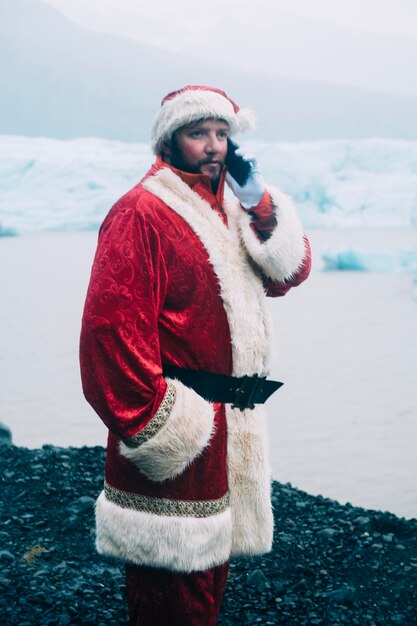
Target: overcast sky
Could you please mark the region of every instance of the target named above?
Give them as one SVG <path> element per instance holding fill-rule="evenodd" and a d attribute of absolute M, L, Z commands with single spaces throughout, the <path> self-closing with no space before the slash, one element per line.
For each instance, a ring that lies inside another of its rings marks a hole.
<path fill-rule="evenodd" d="M 256 10 L 260 13 L 266 7 L 274 8 L 285 13 L 354 29 L 365 30 L 369 32 L 407 35 L 417 38 L 417 0 L 313 0 L 264 0 L 257 3 Z M 187 12 L 191 22 L 206 18 L 215 12 L 228 16 L 233 12 L 238 14 L 244 4 L 242 0 L 225 0 L 196 4 L 194 0 L 159 0 L 145 3 L 137 0 L 42 0 L 60 9 L 68 15 L 93 28 L 109 30 L 111 32 L 119 29 L 119 24 L 125 23 L 126 28 L 130 30 L 132 26 L 129 18 L 138 18 L 145 14 L 157 16 L 160 12 L 177 18 Z M 177 22 L 174 28 L 181 28 Z M 196 6 L 198 6 L 198 15 L 196 15 Z M 258 19 L 262 23 L 262 14 Z"/>
<path fill-rule="evenodd" d="M 152 2 L 141 0 L 41 0 L 59 9 L 69 17 L 86 27 L 129 37 L 144 43 L 215 61 L 241 66 L 255 71 L 304 80 L 308 79 L 349 85 L 417 97 L 417 0 L 259 0 L 246 3 L 242 0 L 212 0 L 198 4 L 193 0 L 156 0 Z"/>

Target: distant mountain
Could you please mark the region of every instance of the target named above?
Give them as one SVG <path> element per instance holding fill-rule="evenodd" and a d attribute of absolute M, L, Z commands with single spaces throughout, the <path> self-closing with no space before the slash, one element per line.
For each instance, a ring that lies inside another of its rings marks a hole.
<path fill-rule="evenodd" d="M 257 0 L 253 2 L 238 0 L 212 0 L 208 3 L 200 3 L 195 12 L 195 0 L 159 0 L 155 2 L 139 2 L 132 0 L 38 0 L 56 8 L 68 18 L 89 29 L 131 39 L 143 45 L 156 46 L 170 52 L 178 52 L 206 62 L 224 64 L 246 70 L 263 73 L 280 78 L 323 82 L 391 94 L 417 98 L 417 30 L 411 31 L 413 8 L 404 6 L 408 0 L 399 1 L 384 34 L 373 30 L 380 28 L 388 7 L 382 7 L 370 24 L 369 5 L 371 0 L 364 0 L 360 25 L 349 25 L 349 13 L 356 13 L 348 7 L 338 13 L 345 19 L 334 22 L 336 2 L 323 15 L 323 0 L 311 4 L 314 10 L 308 16 L 299 14 L 300 3 L 304 14 L 307 2 L 292 2 L 292 9 L 288 0 Z M 390 34 L 391 29 L 396 31 L 407 13 L 410 22 L 409 35 Z"/>
<path fill-rule="evenodd" d="M 369 91 L 314 82 L 279 79 L 259 73 L 240 71 L 218 65 L 205 63 L 179 54 L 169 53 L 122 38 L 90 31 L 76 25 L 54 9 L 35 0 L 0 0 L 0 133 L 65 138 L 93 136 L 132 141 L 148 141 L 153 118 L 165 93 L 188 83 L 207 83 L 224 88 L 239 104 L 252 107 L 258 115 L 258 138 L 276 140 L 300 140 L 375 137 L 417 139 L 416 99 L 378 94 Z"/>

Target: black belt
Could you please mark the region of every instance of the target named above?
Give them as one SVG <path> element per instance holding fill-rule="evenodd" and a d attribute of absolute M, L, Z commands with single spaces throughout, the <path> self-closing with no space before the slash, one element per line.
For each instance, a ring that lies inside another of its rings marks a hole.
<path fill-rule="evenodd" d="M 200 395 L 207 400 L 212 402 L 231 403 L 233 408 L 246 409 L 253 409 L 256 404 L 263 404 L 277 389 L 281 387 L 284 383 L 267 379 L 258 375 L 238 377 L 224 375 L 203 371 L 185 369 L 175 366 L 171 366 L 163 365 L 163 375 L 166 377 L 175 378 L 179 380 L 185 385 L 192 388 Z"/>

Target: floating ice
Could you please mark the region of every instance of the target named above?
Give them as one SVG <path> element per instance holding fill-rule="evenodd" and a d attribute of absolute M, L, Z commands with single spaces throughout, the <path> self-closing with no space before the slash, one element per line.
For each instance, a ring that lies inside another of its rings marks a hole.
<path fill-rule="evenodd" d="M 413 279 L 413 285 L 412 294 L 413 300 L 417 301 L 417 274 L 416 274 Z"/>
<path fill-rule="evenodd" d="M 17 235 L 17 233 L 15 229 L 11 228 L 4 228 L 0 223 L 0 237 L 12 237 Z"/>
<path fill-rule="evenodd" d="M 350 248 L 348 249 L 333 251 L 327 251 L 322 254 L 322 258 L 325 270 L 346 270 L 397 273 L 410 273 L 417 272 L 417 248 L 413 249 L 393 250 L 374 250 L 354 249 Z"/>

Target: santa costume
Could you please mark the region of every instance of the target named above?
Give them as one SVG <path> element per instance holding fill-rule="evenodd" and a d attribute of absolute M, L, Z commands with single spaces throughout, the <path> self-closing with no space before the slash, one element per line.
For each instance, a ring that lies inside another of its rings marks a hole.
<path fill-rule="evenodd" d="M 277 188 L 267 186 L 259 205 L 245 211 L 238 199 L 224 199 L 225 167 L 215 194 L 208 176 L 175 169 L 161 158 L 162 147 L 178 129 L 197 120 L 218 119 L 228 122 L 232 134 L 248 126 L 250 119 L 223 91 L 200 86 L 190 86 L 167 95 L 153 126 L 152 145 L 158 158 L 146 176 L 114 205 L 102 224 L 84 310 L 80 351 L 81 373 L 85 396 L 109 429 L 104 488 L 96 503 L 97 551 L 126 562 L 128 603 L 132 624 L 162 626 L 166 624 L 215 626 L 229 561 L 232 555 L 257 555 L 271 550 L 273 526 L 265 412 L 262 403 L 245 409 L 237 403 L 205 398 L 175 372 L 192 371 L 251 381 L 269 376 L 271 331 L 265 297 L 283 295 L 306 278 L 310 269 L 309 247 L 291 200 Z"/>

